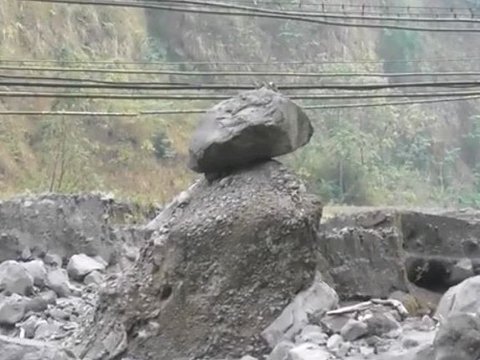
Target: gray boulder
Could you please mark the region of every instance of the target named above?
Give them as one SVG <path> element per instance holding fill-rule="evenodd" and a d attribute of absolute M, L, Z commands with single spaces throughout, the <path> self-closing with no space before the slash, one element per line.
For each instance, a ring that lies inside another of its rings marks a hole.
<path fill-rule="evenodd" d="M 21 321 L 25 315 L 26 309 L 26 303 L 24 299 L 20 296 L 14 294 L 0 302 L 0 325 L 12 326 Z"/>
<path fill-rule="evenodd" d="M 478 360 L 480 357 L 480 316 L 476 314 L 464 313 L 457 313 L 452 315 L 443 323 L 438 331 L 434 341 L 434 346 L 435 360 Z"/>
<path fill-rule="evenodd" d="M 67 266 L 67 270 L 68 274 L 72 279 L 80 281 L 87 275 L 94 271 L 104 271 L 106 267 L 105 264 L 95 259 L 84 254 L 78 254 L 71 257 Z"/>
<path fill-rule="evenodd" d="M 48 273 L 47 277 L 47 281 L 46 283 L 47 287 L 54 291 L 59 297 L 68 297 L 71 293 L 69 280 L 67 271 L 63 269 L 56 269 Z"/>
<path fill-rule="evenodd" d="M 4 262 L 0 264 L 0 292 L 4 291 L 7 293 L 14 293 L 22 295 L 27 295 L 32 291 L 34 283 L 34 279 L 33 278 L 22 265 L 15 261 L 11 260 Z"/>
<path fill-rule="evenodd" d="M 313 134 L 313 128 L 306 114 L 295 104 L 285 96 L 281 94 L 266 88 L 248 91 L 216 105 L 200 118 L 199 124 L 191 140 L 189 151 L 189 167 L 196 172 L 207 173 L 215 173 L 240 167 L 259 161 L 270 159 L 274 157 L 289 153 L 306 144 Z"/>
<path fill-rule="evenodd" d="M 364 322 L 353 319 L 350 319 L 344 326 L 341 330 L 340 333 L 343 339 L 347 341 L 353 341 L 358 339 L 364 336 L 368 333 L 368 325 Z"/>
<path fill-rule="evenodd" d="M 0 335 L 0 339 L 1 359 L 10 360 L 73 360 L 76 358 L 71 354 L 56 346 L 43 342 L 32 340 L 12 338 L 3 336 Z"/>
<path fill-rule="evenodd" d="M 468 279 L 455 286 L 452 287 L 444 294 L 439 303 L 435 315 L 436 317 L 446 319 L 452 314 L 464 312 L 480 313 L 480 276 L 476 276 Z"/>
<path fill-rule="evenodd" d="M 278 318 L 269 326 L 263 331 L 261 335 L 272 348 L 283 340 L 293 340 L 294 335 L 308 324 L 308 315 L 321 311 L 324 313 L 338 306 L 339 298 L 335 291 L 327 284 L 321 280 L 321 276 L 317 273 L 317 277 L 312 286 L 306 290 L 298 294 L 292 302 L 286 307 Z"/>
<path fill-rule="evenodd" d="M 368 328 L 369 335 L 373 335 L 382 336 L 388 333 L 400 328 L 400 324 L 396 321 L 392 314 L 386 313 L 375 312 L 370 316 L 366 317 L 365 322 Z"/>
<path fill-rule="evenodd" d="M 24 263 L 21 264 L 33 278 L 34 282 L 34 285 L 39 287 L 42 288 L 45 286 L 45 283 L 47 275 L 47 270 L 42 260 L 35 260 Z"/>

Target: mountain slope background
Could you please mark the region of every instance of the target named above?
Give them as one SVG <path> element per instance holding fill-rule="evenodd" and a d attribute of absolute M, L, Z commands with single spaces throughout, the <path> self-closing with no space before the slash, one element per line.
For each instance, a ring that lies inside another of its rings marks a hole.
<path fill-rule="evenodd" d="M 437 33 L 351 27 L 336 27 L 282 20 L 181 13 L 111 7 L 5 1 L 0 3 L 0 56 L 1 74 L 17 74 L 6 60 L 24 61 L 17 66 L 88 66 L 80 62 L 107 61 L 111 63 L 88 64 L 89 67 L 114 69 L 249 70 L 352 72 L 480 71 L 477 57 L 480 40 L 474 33 Z M 283 159 L 303 176 L 311 190 L 319 193 L 326 202 L 366 205 L 447 205 L 480 206 L 480 169 L 477 164 L 480 154 L 480 101 L 471 100 L 459 102 L 308 111 L 317 131 L 309 146 Z M 6 197 L 22 192 L 73 192 L 99 190 L 114 192 L 117 196 L 162 202 L 186 187 L 195 175 L 185 168 L 188 140 L 198 115 L 177 114 L 134 117 L 0 116 L 0 195 Z M 155 101 L 56 99 L 34 98 L 17 99 L 0 97 L 0 110 L 136 112 L 142 110 L 209 108 L 213 101 Z M 324 79 L 245 77 L 198 77 L 193 80 L 179 75 L 97 74 L 87 72 L 74 75 L 105 80 L 225 82 L 333 82 Z M 385 2 L 370 0 L 366 4 L 388 3 L 404 6 L 433 6 L 476 7 L 475 1 L 456 1 L 400 0 Z M 220 67 L 213 62 L 304 62 L 299 65 L 257 65 Z M 415 81 L 411 78 L 394 79 L 350 78 L 344 81 L 356 83 Z M 430 61 L 407 62 L 420 59 L 471 59 L 463 62 Z M 207 62 L 211 64 L 184 64 L 172 66 L 170 62 Z M 304 105 L 329 105 L 314 100 L 299 102 Z M 54 60 L 50 63 L 29 63 L 25 60 Z M 35 76 L 39 73 L 31 70 L 28 75 Z M 59 74 L 44 72 L 45 77 Z M 340 3 L 356 4 L 346 0 Z M 144 63 L 130 65 L 124 62 Z"/>

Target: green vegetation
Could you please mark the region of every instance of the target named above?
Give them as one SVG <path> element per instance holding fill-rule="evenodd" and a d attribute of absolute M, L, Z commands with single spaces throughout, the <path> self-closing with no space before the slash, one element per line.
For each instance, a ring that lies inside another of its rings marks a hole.
<path fill-rule="evenodd" d="M 24 3 L 4 1 L 0 6 L 0 19 L 3 29 L 0 39 L 0 58 L 55 59 L 58 66 L 72 60 L 169 61 L 207 60 L 224 61 L 260 61 L 295 60 L 320 62 L 324 59 L 356 60 L 360 59 L 385 60 L 381 64 L 361 63 L 354 65 L 323 64 L 320 71 L 338 72 L 391 72 L 418 71 L 416 63 L 390 61 L 437 56 L 440 48 L 444 57 L 462 58 L 462 42 L 449 38 L 448 46 L 442 37 L 435 38 L 408 31 L 340 29 L 286 21 L 177 14 L 165 14 L 128 9 Z M 305 180 L 311 190 L 321 195 L 325 202 L 344 204 L 461 205 L 480 207 L 480 109 L 473 103 L 464 104 L 389 106 L 353 109 L 339 109 L 308 112 L 317 130 L 309 145 L 285 159 Z M 47 191 L 70 192 L 101 190 L 143 201 L 166 201 L 189 184 L 194 175 L 186 169 L 187 143 L 197 116 L 168 115 L 143 117 L 33 117 L 5 116 L 0 119 L 0 196 L 4 197 L 24 191 L 40 192 Z M 0 99 L 0 109 L 96 111 L 132 112 L 173 108 L 202 108 L 210 106 L 209 102 L 121 101 L 86 100 L 70 101 Z M 101 79 L 149 81 L 151 76 L 108 74 Z M 220 78 L 214 80 L 223 82 L 271 80 L 243 78 Z M 171 76 L 158 76 L 154 80 L 163 81 L 185 80 Z M 317 71 L 319 67 L 298 66 L 297 71 Z M 188 66 L 188 69 L 210 70 L 209 66 Z M 357 78 L 358 84 L 373 80 Z M 293 71 L 286 66 L 278 70 Z M 251 66 L 248 70 L 264 70 Z M 213 80 L 197 78 L 199 82 Z M 319 103 L 303 102 L 308 106 Z M 304 78 L 292 81 L 307 82 Z"/>

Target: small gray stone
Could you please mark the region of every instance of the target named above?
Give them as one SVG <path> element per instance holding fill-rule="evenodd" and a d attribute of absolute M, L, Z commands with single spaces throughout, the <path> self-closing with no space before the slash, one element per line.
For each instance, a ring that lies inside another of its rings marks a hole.
<path fill-rule="evenodd" d="M 104 275 L 98 271 L 94 271 L 84 277 L 84 284 L 87 285 L 99 285 L 103 283 L 104 281 Z"/>
<path fill-rule="evenodd" d="M 280 341 L 282 342 L 278 343 L 268 357 L 267 360 L 289 360 L 289 352 L 294 346 L 294 344 L 288 341 Z"/>
<path fill-rule="evenodd" d="M 326 360 L 331 359 L 331 355 L 326 349 L 315 344 L 309 343 L 305 343 L 292 348 L 289 353 L 291 360 Z"/>
<path fill-rule="evenodd" d="M 321 326 L 325 328 L 326 331 L 330 334 L 335 334 L 335 333 L 339 334 L 341 330 L 345 325 L 352 317 L 347 315 L 325 315 L 320 321 Z"/>
<path fill-rule="evenodd" d="M 325 345 L 329 336 L 323 332 L 321 327 L 316 325 L 307 325 L 301 332 L 300 334 L 296 336 L 295 340 L 297 344 L 307 343 L 313 343 L 319 345 Z"/>
<path fill-rule="evenodd" d="M 26 261 L 31 260 L 32 256 L 32 255 L 31 251 L 29 247 L 25 247 L 22 252 L 20 258 L 22 259 L 20 260 Z"/>
<path fill-rule="evenodd" d="M 344 341 L 341 335 L 337 334 L 334 334 L 328 339 L 327 344 L 326 346 L 328 350 L 332 351 L 336 351 L 339 348 L 340 344 Z"/>
<path fill-rule="evenodd" d="M 0 305 L 0 325 L 5 325 L 10 326 L 14 325 L 22 320 L 26 312 L 24 299 L 21 297 L 16 295 L 12 295 L 4 300 Z"/>
<path fill-rule="evenodd" d="M 353 341 L 358 339 L 364 336 L 368 333 L 368 325 L 365 323 L 357 320 L 351 319 L 350 319 L 341 330 L 340 333 L 341 334 L 343 339 L 347 341 Z"/>
<path fill-rule="evenodd" d="M 21 329 L 22 327 L 25 331 L 25 337 L 28 339 L 33 339 L 35 334 L 35 332 L 37 325 L 40 320 L 41 319 L 36 316 L 31 316 L 21 324 Z"/>
<path fill-rule="evenodd" d="M 61 256 L 58 255 L 50 252 L 47 252 L 47 253 L 44 258 L 44 260 L 45 264 L 56 267 L 61 267 L 63 263 Z"/>
<path fill-rule="evenodd" d="M 39 296 L 36 297 L 32 299 L 25 300 L 25 306 L 26 312 L 30 312 L 29 311 L 37 313 L 45 311 L 48 307 L 48 303 L 47 300 Z"/>
<path fill-rule="evenodd" d="M 38 295 L 48 303 L 46 304 L 52 305 L 56 305 L 57 295 L 54 290 L 47 290 L 43 292 Z"/>
<path fill-rule="evenodd" d="M 60 327 L 59 323 L 55 321 L 49 321 L 41 320 L 37 325 L 34 338 L 40 340 L 48 340 L 51 338 L 59 331 Z"/>
<path fill-rule="evenodd" d="M 33 288 L 34 283 L 33 278 L 21 264 L 15 261 L 10 260 L 3 262 L 0 266 L 0 292 L 4 291 L 9 294 L 15 293 L 21 295 L 26 295 L 30 294 Z"/>
<path fill-rule="evenodd" d="M 34 282 L 34 285 L 42 289 L 45 285 L 47 274 L 47 270 L 42 260 L 35 260 L 24 263 L 21 264 L 33 278 Z"/>
<path fill-rule="evenodd" d="M 47 313 L 54 319 L 58 321 L 62 321 L 69 320 L 71 315 L 67 311 L 57 308 L 53 308 Z"/>
<path fill-rule="evenodd" d="M 376 312 L 369 317 L 364 320 L 367 325 L 368 329 L 368 333 L 371 335 L 376 335 L 381 336 L 385 334 L 389 333 L 400 328 L 400 325 L 390 313 L 382 313 Z"/>
<path fill-rule="evenodd" d="M 406 349 L 408 349 L 413 348 L 419 346 L 419 342 L 415 339 L 411 338 L 405 338 L 402 343 L 402 346 Z"/>
<path fill-rule="evenodd" d="M 47 287 L 54 291 L 60 297 L 66 297 L 70 295 L 70 285 L 68 277 L 67 271 L 63 269 L 56 269 L 48 273 L 47 278 L 47 284 L 46 282 Z"/>
<path fill-rule="evenodd" d="M 84 254 L 79 254 L 71 257 L 67 267 L 68 274 L 71 278 L 75 280 L 82 281 L 85 276 L 94 271 L 104 271 L 106 267 L 105 263 Z"/>

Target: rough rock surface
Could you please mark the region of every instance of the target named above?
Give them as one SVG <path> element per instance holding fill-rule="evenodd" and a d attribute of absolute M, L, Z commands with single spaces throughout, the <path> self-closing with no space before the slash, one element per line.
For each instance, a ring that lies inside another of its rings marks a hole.
<path fill-rule="evenodd" d="M 53 345 L 38 341 L 23 339 L 15 339 L 3 336 L 0 335 L 0 340 L 1 358 L 7 360 L 73 360 L 75 358 L 65 351 Z"/>
<path fill-rule="evenodd" d="M 466 313 L 456 313 L 447 318 L 440 328 L 435 338 L 434 345 L 435 360 L 448 360 L 452 359 L 459 360 L 478 360 L 480 357 L 480 316 L 476 314 Z"/>
<path fill-rule="evenodd" d="M 480 314 L 480 276 L 476 276 L 471 278 L 470 278 L 455 286 L 450 288 L 443 296 L 438 305 L 435 315 L 436 317 L 445 319 L 456 313 L 467 312 Z"/>
<path fill-rule="evenodd" d="M 147 213 L 145 209 L 135 206 L 116 202 L 110 197 L 96 194 L 84 195 L 63 195 L 49 194 L 35 197 L 21 197 L 6 201 L 0 201 L 0 222 L 2 226 L 0 230 L 0 262 L 7 260 L 17 260 L 25 248 L 29 248 L 33 258 L 43 257 L 49 250 L 67 259 L 76 254 L 83 253 L 92 256 L 99 255 L 110 263 L 116 261 L 122 251 L 121 243 L 133 243 L 137 245 L 143 241 L 142 232 L 137 232 L 133 225 L 124 230 L 123 225 L 132 222 L 136 214 L 143 215 Z"/>
<path fill-rule="evenodd" d="M 264 352 L 266 348 L 259 335 L 280 313 L 296 294 L 311 286 L 317 261 L 314 257 L 315 231 L 323 209 L 317 199 L 307 194 L 299 181 L 278 162 L 271 161 L 238 171 L 222 179 L 213 181 L 201 180 L 183 198 L 181 202 L 177 199 L 153 222 L 155 230 L 148 245 L 144 248 L 134 269 L 121 279 L 108 281 L 95 313 L 96 324 L 86 322 L 84 330 L 75 337 L 81 342 L 74 349 L 86 359 L 94 359 L 101 353 L 106 360 L 125 352 L 130 356 L 144 360 L 186 358 L 221 358 L 228 355 L 240 358 L 247 351 L 252 355 Z"/>
<path fill-rule="evenodd" d="M 285 96 L 281 94 L 266 88 L 248 91 L 216 105 L 203 115 L 192 138 L 189 151 L 190 155 L 189 166 L 194 171 L 205 173 L 214 173 L 241 167 L 254 162 L 267 160 L 291 152 L 307 143 L 313 133 L 313 128 L 306 114 L 295 104 Z"/>

